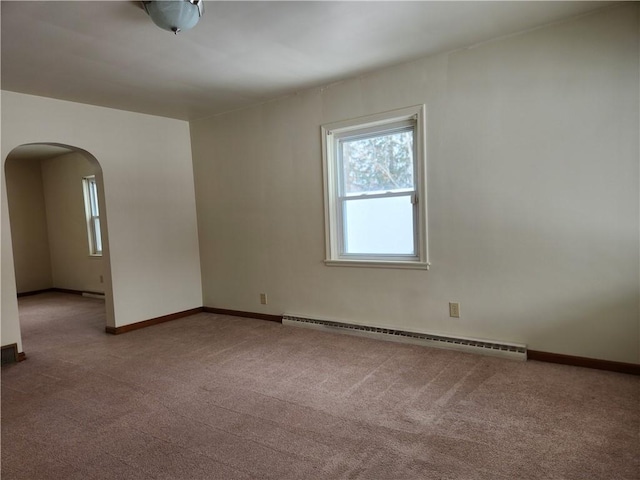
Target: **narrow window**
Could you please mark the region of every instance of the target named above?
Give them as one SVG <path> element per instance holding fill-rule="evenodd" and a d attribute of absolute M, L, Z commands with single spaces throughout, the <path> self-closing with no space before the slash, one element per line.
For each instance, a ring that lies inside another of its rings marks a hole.
<path fill-rule="evenodd" d="M 95 256 L 102 256 L 102 246 L 101 231 L 99 211 L 97 185 L 95 176 L 88 176 L 83 178 L 83 185 L 86 217 L 88 237 L 89 251 L 90 255 Z"/>
<path fill-rule="evenodd" d="M 326 263 L 330 265 L 350 265 L 419 268 L 428 268 L 426 226 L 424 105 L 322 126 L 325 182 L 325 203 L 327 254 Z"/>

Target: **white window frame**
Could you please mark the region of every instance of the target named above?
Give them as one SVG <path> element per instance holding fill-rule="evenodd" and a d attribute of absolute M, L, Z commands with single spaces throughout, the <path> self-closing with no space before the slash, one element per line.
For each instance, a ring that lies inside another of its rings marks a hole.
<path fill-rule="evenodd" d="M 97 247 L 102 244 L 102 237 L 98 242 L 96 227 L 96 222 L 100 222 L 99 205 L 97 190 L 97 184 L 95 175 L 83 177 L 83 189 L 85 209 L 86 220 L 88 239 L 89 251 L 89 255 L 98 257 L 102 256 L 102 250 Z M 91 190 L 91 185 L 95 185 L 95 189 Z M 94 196 L 92 192 L 95 192 L 95 198 Z M 101 227 L 99 231 L 103 231 Z"/>
<path fill-rule="evenodd" d="M 428 269 L 430 265 L 428 258 L 426 172 L 426 105 L 417 105 L 378 114 L 321 125 L 323 161 L 326 253 L 325 264 L 329 266 L 352 266 L 421 269 Z M 364 254 L 348 254 L 344 252 L 344 243 L 343 207 L 346 197 L 341 193 L 340 166 L 340 141 L 402 128 L 412 128 L 414 133 L 414 168 L 415 190 L 410 192 L 355 196 L 355 198 L 381 198 L 400 195 L 413 195 L 412 202 L 414 206 L 414 237 L 415 253 L 411 255 Z"/>

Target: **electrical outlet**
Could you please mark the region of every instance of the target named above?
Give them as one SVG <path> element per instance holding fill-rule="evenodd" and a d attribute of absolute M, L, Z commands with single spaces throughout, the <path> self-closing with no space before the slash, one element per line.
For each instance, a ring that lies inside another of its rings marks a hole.
<path fill-rule="evenodd" d="M 260 303 L 264 305 L 266 305 L 268 302 L 267 298 L 267 294 L 265 293 L 261 293 L 260 296 Z"/>
<path fill-rule="evenodd" d="M 449 311 L 450 317 L 459 318 L 460 316 L 460 304 L 456 302 L 450 302 L 449 305 Z"/>

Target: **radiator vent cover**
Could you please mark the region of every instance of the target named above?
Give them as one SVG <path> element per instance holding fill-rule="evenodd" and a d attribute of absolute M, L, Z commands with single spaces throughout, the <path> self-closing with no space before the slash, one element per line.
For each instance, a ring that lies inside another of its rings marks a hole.
<path fill-rule="evenodd" d="M 414 344 L 438 348 L 451 349 L 471 353 L 476 353 L 525 361 L 527 354 L 526 345 L 505 343 L 474 339 L 450 337 L 446 336 L 370 326 L 318 319 L 298 315 L 284 314 L 282 320 L 283 325 L 295 326 L 327 331 L 344 333 L 357 336 L 363 336 L 383 340 Z"/>
<path fill-rule="evenodd" d="M 14 363 L 18 361 L 18 353 L 17 344 L 16 343 L 6 346 L 2 346 L 0 352 L 1 350 L 0 356 L 2 366 L 3 365 L 11 363 Z"/>

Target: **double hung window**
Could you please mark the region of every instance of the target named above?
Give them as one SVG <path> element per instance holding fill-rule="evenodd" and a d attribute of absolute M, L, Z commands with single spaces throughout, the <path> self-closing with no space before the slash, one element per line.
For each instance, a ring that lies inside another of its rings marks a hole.
<path fill-rule="evenodd" d="M 89 252 L 91 256 L 102 256 L 102 244 L 98 198 L 98 190 L 95 176 L 88 176 L 83 178 L 83 188 L 84 194 L 87 229 L 88 234 Z"/>
<path fill-rule="evenodd" d="M 349 265 L 418 268 L 428 268 L 427 253 L 425 175 L 424 106 L 417 106 L 343 122 L 322 125 L 325 186 L 325 216 L 327 249 L 326 263 L 330 265 Z"/>

